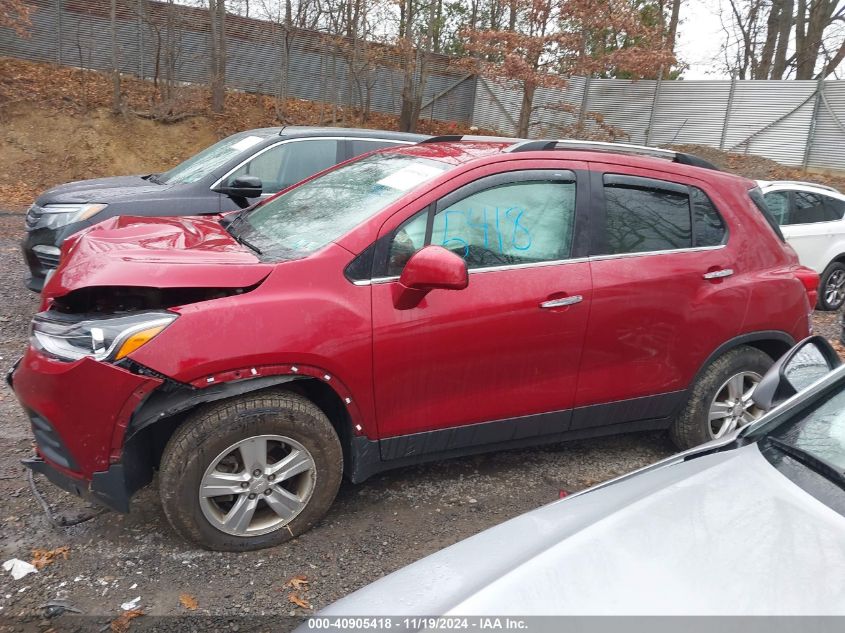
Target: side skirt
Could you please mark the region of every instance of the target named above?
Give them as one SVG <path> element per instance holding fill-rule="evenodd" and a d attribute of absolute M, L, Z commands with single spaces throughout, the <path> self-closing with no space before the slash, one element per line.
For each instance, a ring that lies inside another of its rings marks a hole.
<path fill-rule="evenodd" d="M 668 429 L 675 415 L 686 402 L 687 394 L 685 390 L 670 393 L 561 411 L 423 432 L 375 440 L 360 436 L 352 438 L 345 474 L 354 483 L 359 483 L 382 471 L 433 461 L 496 451 L 516 449 L 580 439 L 632 432 Z"/>

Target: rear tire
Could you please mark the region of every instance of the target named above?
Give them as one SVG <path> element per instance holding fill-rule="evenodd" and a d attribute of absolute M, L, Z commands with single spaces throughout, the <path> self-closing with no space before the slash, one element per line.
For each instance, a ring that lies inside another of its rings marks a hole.
<path fill-rule="evenodd" d="M 833 262 L 823 272 L 820 279 L 817 306 L 819 310 L 830 311 L 838 310 L 845 302 L 845 264 L 838 262 Z"/>
<path fill-rule="evenodd" d="M 336 432 L 325 414 L 306 398 L 291 392 L 275 390 L 241 396 L 203 408 L 176 430 L 166 447 L 161 460 L 159 483 L 161 502 L 165 515 L 177 533 L 204 548 L 220 551 L 250 551 L 278 545 L 310 529 L 326 512 L 335 498 L 342 477 L 343 461 L 341 445 Z"/>
<path fill-rule="evenodd" d="M 754 381 L 758 382 L 773 364 L 773 359 L 760 350 L 747 346 L 740 346 L 725 353 L 712 362 L 699 377 L 690 391 L 687 403 L 670 428 L 670 438 L 679 449 L 685 450 L 728 434 L 763 413 L 749 402 L 749 387 Z M 735 398 L 740 407 L 733 409 L 723 403 L 733 401 L 731 391 L 741 392 L 741 397 Z M 720 416 L 723 412 L 728 415 L 711 419 L 711 415 Z M 739 389 L 730 389 L 736 385 L 744 385 Z M 729 423 L 736 418 L 733 426 Z"/>

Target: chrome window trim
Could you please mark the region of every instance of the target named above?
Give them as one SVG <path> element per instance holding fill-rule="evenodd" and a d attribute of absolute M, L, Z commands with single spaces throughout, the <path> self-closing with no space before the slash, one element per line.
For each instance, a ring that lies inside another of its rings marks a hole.
<path fill-rule="evenodd" d="M 391 139 L 367 137 L 323 136 L 314 136 L 289 139 L 285 139 L 267 146 L 244 160 L 226 173 L 210 186 L 209 189 L 213 190 L 236 171 L 262 154 L 281 145 L 298 142 L 318 140 L 334 140 L 338 141 L 359 140 L 365 140 L 375 142 L 386 142 L 395 143 L 398 145 L 411 145 L 416 144 L 410 141 L 400 141 Z M 262 198 L 265 195 L 275 195 L 273 194 L 262 194 Z"/>
<path fill-rule="evenodd" d="M 580 257 L 561 260 L 553 260 L 520 264 L 515 264 L 468 269 L 469 274 L 485 273 L 488 272 L 513 270 L 527 268 L 534 268 L 587 262 L 589 257 Z M 386 283 L 398 280 L 400 276 L 395 274 L 394 276 L 380 277 L 369 280 L 359 280 L 352 282 L 355 285 L 362 286 Z"/>
<path fill-rule="evenodd" d="M 559 260 L 497 266 L 469 269 L 467 273 L 472 274 L 520 269 L 562 265 L 587 262 L 657 255 L 714 251 L 726 248 L 726 244 L 721 245 L 690 248 L 605 255 L 591 256 Z M 351 282 L 357 286 L 365 286 L 392 282 L 400 279 L 399 275 L 379 277 L 368 280 L 358 280 Z"/>
<path fill-rule="evenodd" d="M 601 261 L 615 259 L 646 256 L 683 253 L 691 252 L 701 252 L 718 250 L 726 248 L 727 244 L 721 244 L 721 245 L 698 247 L 649 251 L 589 256 L 589 261 Z"/>

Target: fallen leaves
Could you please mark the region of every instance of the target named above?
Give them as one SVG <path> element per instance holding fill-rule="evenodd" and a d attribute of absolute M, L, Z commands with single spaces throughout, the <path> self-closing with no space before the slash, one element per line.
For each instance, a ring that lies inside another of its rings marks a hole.
<path fill-rule="evenodd" d="M 189 594 L 184 593 L 179 595 L 179 601 L 184 608 L 192 611 L 198 609 L 198 603 L 197 599 L 193 596 Z"/>
<path fill-rule="evenodd" d="M 33 558 L 31 564 L 37 569 L 41 569 L 48 565 L 53 563 L 56 559 L 60 557 L 67 561 L 69 553 L 69 546 L 62 546 L 50 550 L 37 548 L 32 550 L 32 554 Z"/>
<path fill-rule="evenodd" d="M 112 621 L 110 625 L 111 631 L 114 633 L 125 633 L 129 630 L 132 620 L 144 615 L 143 611 L 139 609 L 135 609 L 126 611 Z"/>
<path fill-rule="evenodd" d="M 306 589 L 307 589 L 309 582 L 306 576 L 301 574 L 293 577 L 285 583 L 284 587 L 288 587 L 294 590 L 299 590 L 304 587 Z"/>
<path fill-rule="evenodd" d="M 307 591 L 309 586 L 309 581 L 305 575 L 300 574 L 290 578 L 282 587 L 282 591 L 286 588 L 292 590 L 288 597 L 289 602 L 304 609 L 313 609 L 310 603 L 297 592 Z"/>
<path fill-rule="evenodd" d="M 309 602 L 298 595 L 293 591 L 288 597 L 288 601 L 304 609 L 310 609 L 312 608 Z"/>

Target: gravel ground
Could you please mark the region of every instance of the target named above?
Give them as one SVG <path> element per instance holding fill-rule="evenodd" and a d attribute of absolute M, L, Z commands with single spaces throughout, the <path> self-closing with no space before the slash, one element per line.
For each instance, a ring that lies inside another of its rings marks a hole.
<path fill-rule="evenodd" d="M 0 515 L 0 556 L 31 561 L 33 549 L 67 548 L 67 559 L 59 556 L 38 572 L 15 582 L 7 572 L 0 572 L 0 629 L 66 629 L 66 624 L 86 630 L 100 630 L 121 614 L 121 604 L 140 597 L 137 606 L 147 616 L 191 616 L 194 620 L 139 618 L 131 623 L 132 631 L 146 628 L 144 622 L 171 622 L 163 628 L 208 628 L 204 615 L 231 630 L 248 630 L 256 620 L 239 617 L 263 615 L 301 617 L 313 612 L 291 603 L 292 589 L 285 583 L 297 576 L 305 576 L 309 584 L 295 593 L 316 610 L 387 573 L 468 536 L 557 498 L 560 489 L 575 491 L 648 464 L 673 452 L 665 434 L 651 433 L 573 442 L 545 448 L 497 453 L 392 471 L 355 486 L 344 483 L 330 513 L 314 530 L 278 548 L 247 554 L 212 553 L 194 548 L 173 535 L 160 509 L 155 483 L 135 497 L 131 514 L 105 513 L 74 527 L 53 527 L 31 493 L 20 460 L 33 452 L 29 427 L 5 381 L 0 387 L 0 492 L 4 501 Z M 6 368 L 24 349 L 29 318 L 38 306 L 37 296 L 22 287 L 24 270 L 17 243 L 23 229 L 22 215 L 0 214 L 0 365 Z M 70 518 L 91 513 L 92 507 L 39 479 L 39 486 L 56 512 Z M 67 601 L 90 619 L 64 615 L 49 621 L 43 619 L 43 605 L 54 599 Z M 838 336 L 834 315 L 816 315 L 819 332 Z M 273 630 L 289 629 L 294 620 L 289 617 L 273 626 Z M 196 609 L 188 609 L 179 597 L 196 599 Z"/>

